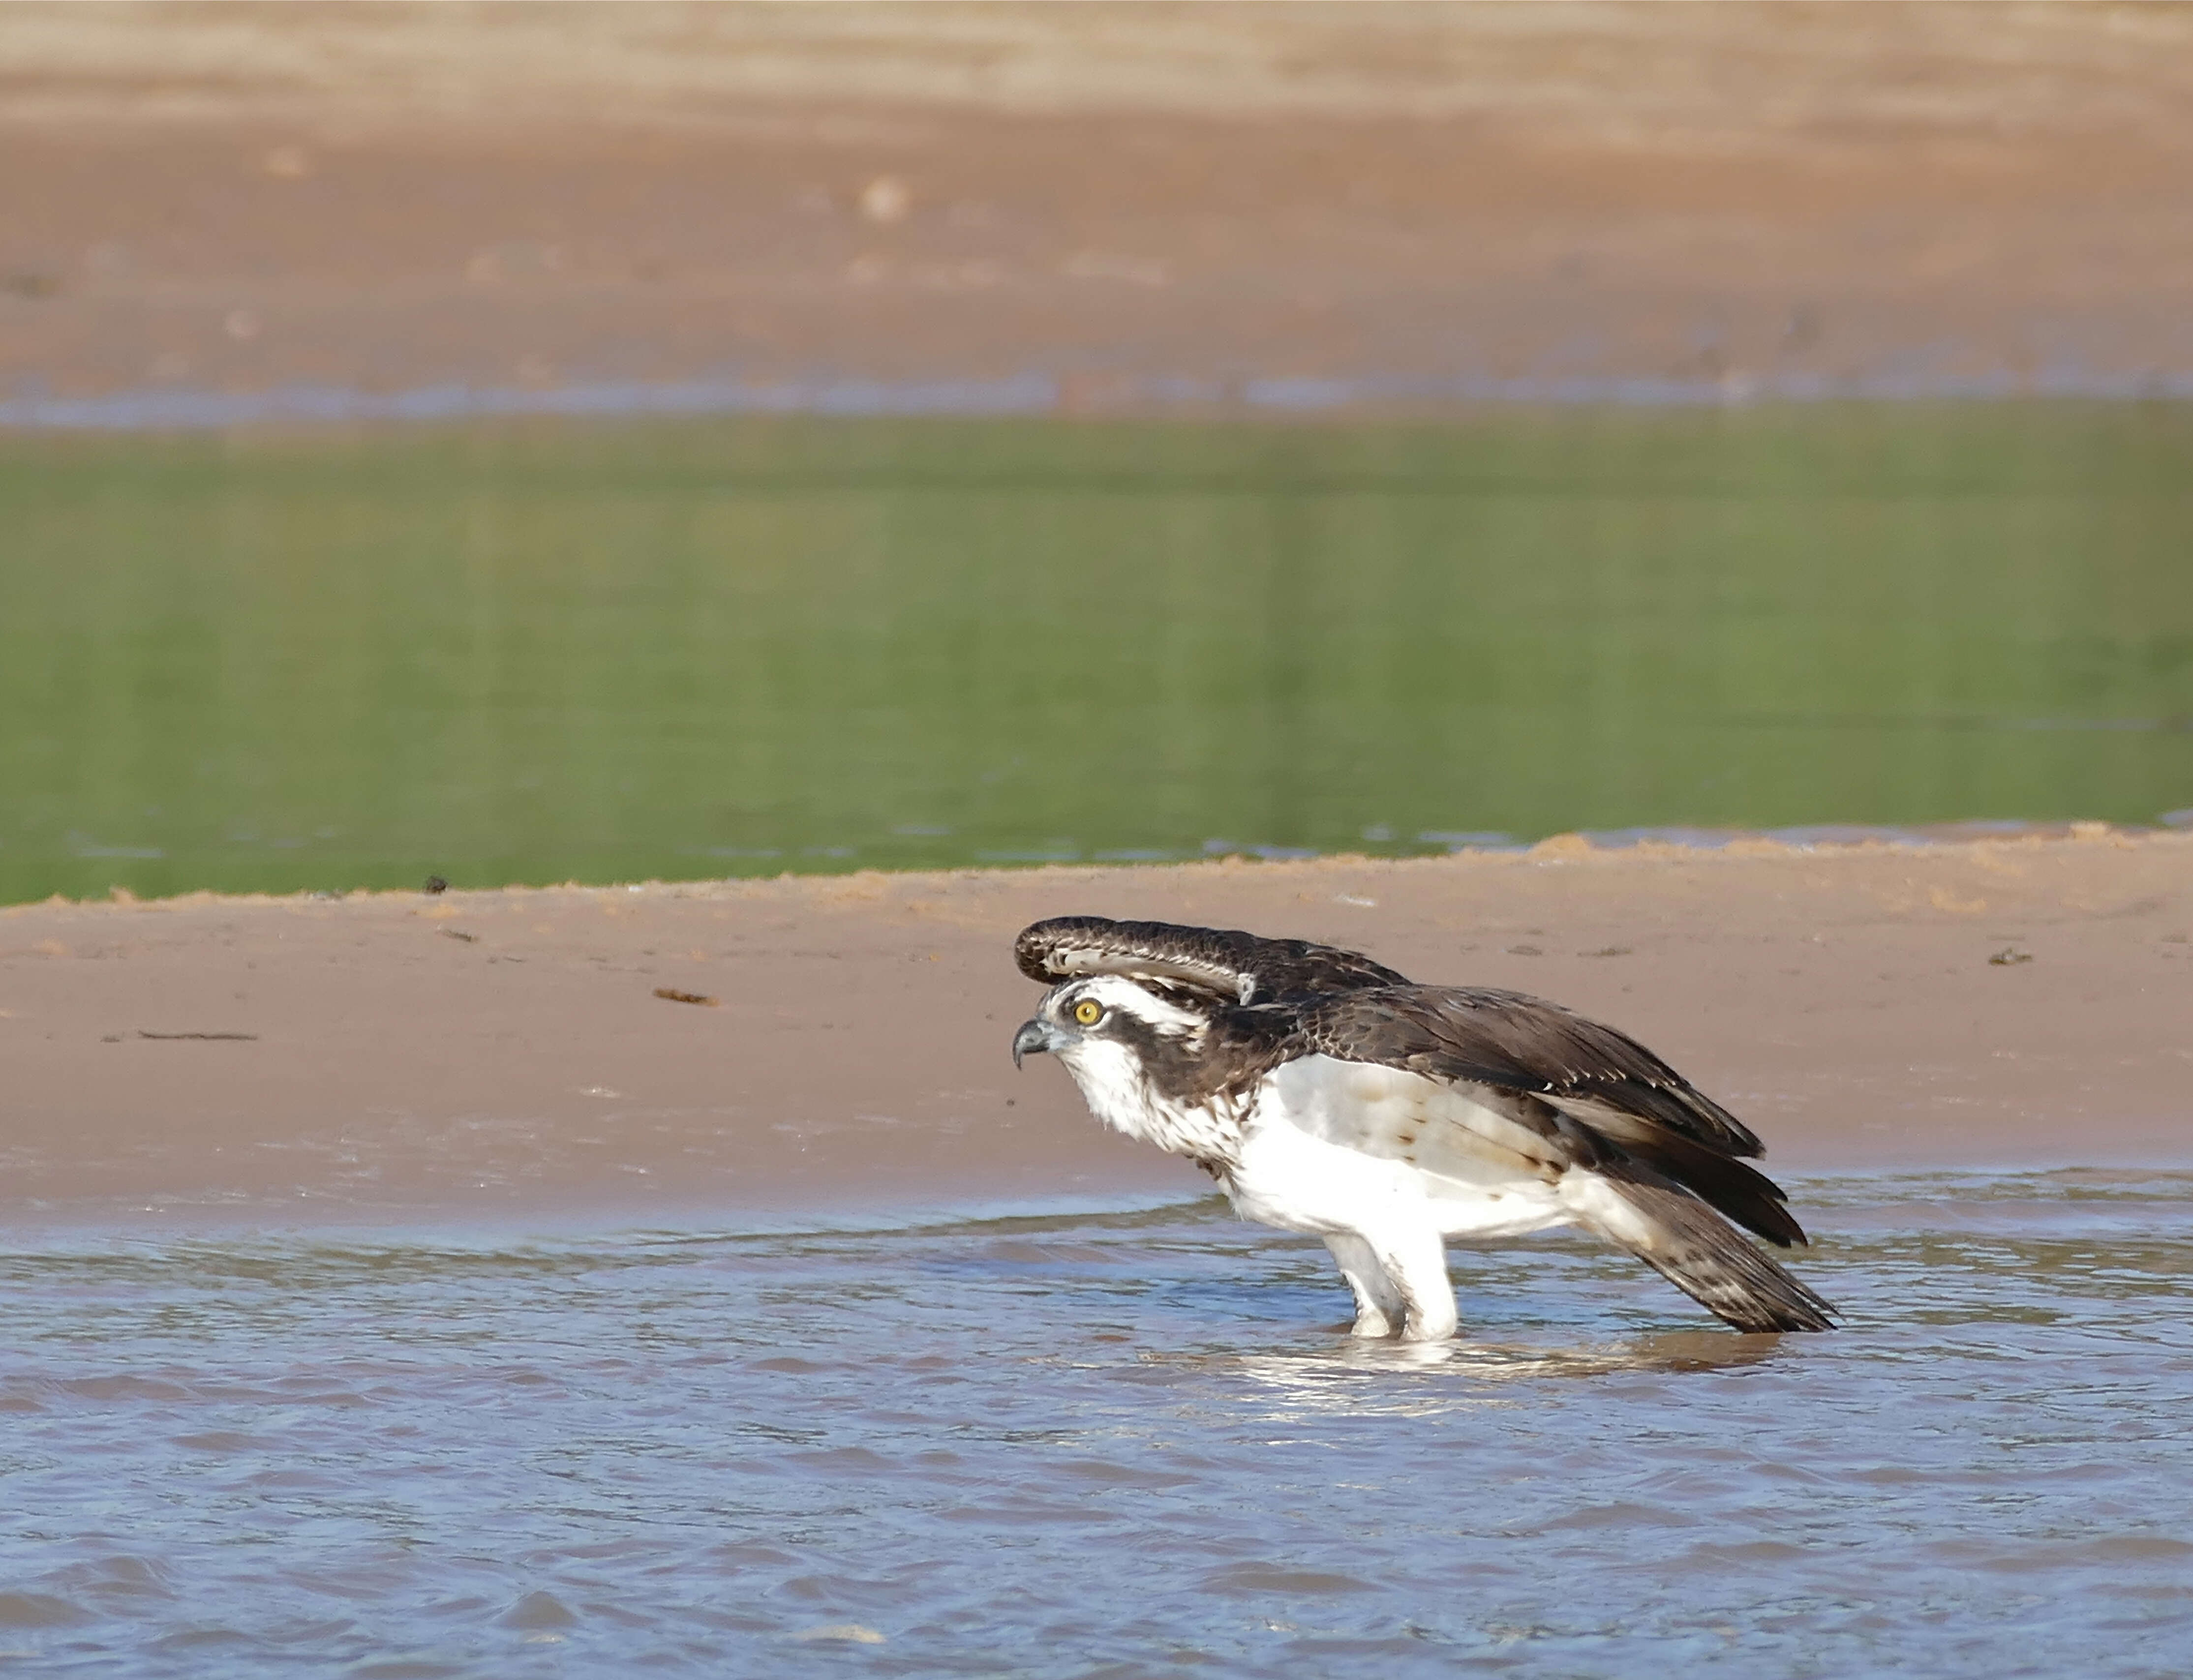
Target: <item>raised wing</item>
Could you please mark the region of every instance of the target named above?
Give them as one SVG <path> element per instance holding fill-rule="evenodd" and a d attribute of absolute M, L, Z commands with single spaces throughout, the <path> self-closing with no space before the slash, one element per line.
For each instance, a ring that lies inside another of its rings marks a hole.
<path fill-rule="evenodd" d="M 1806 1240 L 1779 1188 L 1740 1158 L 1764 1152 L 1755 1134 L 1646 1048 L 1618 1031 L 1541 999 L 1498 990 L 1407 986 L 1364 989 L 1314 1000 L 1300 1011 L 1296 1038 L 1303 1053 L 1400 1068 L 1441 1083 L 1487 1088 L 1532 1100 L 1515 1106 L 1515 1119 L 1561 1141 L 1564 1155 L 1577 1164 L 1600 1167 L 1630 1160 L 1663 1175 L 1763 1237 L 1783 1245 Z"/>
<path fill-rule="evenodd" d="M 1024 974 L 1046 986 L 1086 975 L 1107 974 L 1186 986 L 1240 1005 L 1263 1004 L 1374 987 L 1406 987 L 1406 978 L 1359 953 L 1303 940 L 1266 939 L 1248 933 L 1154 922 L 1119 921 L 1093 917 L 1062 917 L 1039 922 L 1024 929 L 1016 941 L 1016 961 Z"/>
<path fill-rule="evenodd" d="M 1600 1107 L 1666 1129 L 1731 1156 L 1759 1156 L 1764 1149 L 1756 1135 L 1646 1048 L 1618 1030 L 1529 995 L 1500 990 L 1407 985 L 1364 991 L 1319 1004 L 1304 1014 L 1304 1030 L 1316 1035 L 1319 1051 L 1344 1060 L 1423 1066 L 1414 1071 L 1542 1094 L 1562 1106 Z"/>

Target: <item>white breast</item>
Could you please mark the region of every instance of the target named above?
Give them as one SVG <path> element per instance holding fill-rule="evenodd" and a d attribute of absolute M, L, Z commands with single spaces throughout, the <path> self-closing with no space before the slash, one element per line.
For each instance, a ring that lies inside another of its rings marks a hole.
<path fill-rule="evenodd" d="M 1314 1055 L 1287 1064 L 1268 1077 L 1260 1089 L 1228 1189 L 1240 1214 L 1259 1222 L 1320 1235 L 1374 1230 L 1400 1216 L 1434 1224 L 1446 1237 L 1512 1236 L 1562 1223 L 1571 1216 L 1558 1199 L 1535 1134 L 1473 1099 L 1467 1091 L 1400 1070 Z"/>
<path fill-rule="evenodd" d="M 1137 1059 L 1122 1045 L 1096 1038 L 1062 1049 L 1059 1055 L 1093 1114 L 1109 1127 L 1175 1154 L 1213 1163 L 1231 1161 L 1238 1141 L 1238 1126 L 1231 1102 L 1182 1104 L 1167 1101 L 1154 1090 Z"/>

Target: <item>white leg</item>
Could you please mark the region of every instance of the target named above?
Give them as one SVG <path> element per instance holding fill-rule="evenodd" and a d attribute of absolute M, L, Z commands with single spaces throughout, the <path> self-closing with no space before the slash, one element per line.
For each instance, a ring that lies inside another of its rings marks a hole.
<path fill-rule="evenodd" d="M 1355 1296 L 1356 1315 L 1352 1334 L 1360 1338 L 1384 1338 L 1396 1334 L 1404 1321 L 1405 1298 L 1380 1265 L 1375 1249 L 1364 1237 L 1337 1233 L 1324 1239 Z"/>
<path fill-rule="evenodd" d="M 1404 1299 L 1406 1321 L 1404 1339 L 1412 1341 L 1440 1341 L 1453 1337 L 1459 1323 L 1452 1286 L 1446 1272 L 1443 1242 L 1436 1229 L 1423 1229 L 1405 1232 L 1383 1232 L 1374 1247 L 1383 1270 Z"/>

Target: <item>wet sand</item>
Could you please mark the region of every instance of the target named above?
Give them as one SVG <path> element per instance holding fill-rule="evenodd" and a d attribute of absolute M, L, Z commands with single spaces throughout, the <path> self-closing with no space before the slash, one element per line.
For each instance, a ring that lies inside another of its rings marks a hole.
<path fill-rule="evenodd" d="M 1087 412 L 1434 403 L 1469 392 L 1583 397 L 2169 392 L 2193 377 L 2193 337 L 2179 303 L 2193 277 L 2193 15 L 2176 8 L 1715 6 L 275 7 L 10 6 L 0 20 L 0 397 L 20 405 L 135 392 L 248 394 L 303 385 L 364 392 L 520 392 L 710 380 L 810 406 L 998 404 Z"/>
<path fill-rule="evenodd" d="M 517 1219 L 800 1220 L 1057 1200 L 1112 1208 L 1207 1189 L 1193 1169 L 1099 1131 L 1051 1063 L 1015 1075 L 1005 1047 L 1036 994 L 1010 963 L 1011 934 L 1039 916 L 1087 911 L 1243 926 L 1359 946 L 1423 980 L 1512 986 L 1559 999 L 1629 1029 L 1743 1114 L 1768 1140 L 1772 1167 L 1801 1172 L 2183 1161 L 2193 1147 L 2193 837 L 2089 827 L 2076 837 L 1904 847 L 1593 849 L 1572 836 L 1514 855 L 834 877 L 382 896 L 35 905 L 0 911 L 0 1053 L 9 1071 L 3 1211 L 10 1220 L 167 1224 Z M 713 1006 L 661 1000 L 658 987 L 714 998 Z"/>

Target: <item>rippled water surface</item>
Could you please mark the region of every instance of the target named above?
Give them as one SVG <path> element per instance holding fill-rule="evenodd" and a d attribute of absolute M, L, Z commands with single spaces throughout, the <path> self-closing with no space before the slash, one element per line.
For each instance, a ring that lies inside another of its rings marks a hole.
<path fill-rule="evenodd" d="M 1630 1263 L 1563 1240 L 1456 1256 L 1469 1340 L 1437 1351 L 1351 1346 L 1322 1249 L 1234 1224 L 1217 1204 L 801 1236 L 683 1232 L 511 1239 L 305 1234 L 154 1240 L 90 1233 L 15 1237 L 0 1289 L 0 1658 L 58 1673 L 335 1672 L 382 1676 L 727 1673 L 1428 1675 L 1474 1669 L 1564 1675 L 2181 1675 L 2193 1666 L 2193 1543 L 2184 1423 L 2193 1400 L 2193 1174 L 2062 1174 L 1811 1181 L 1797 1191 L 1823 1240 L 1806 1272 L 1848 1312 L 1829 1337 L 1736 1338 Z"/>

